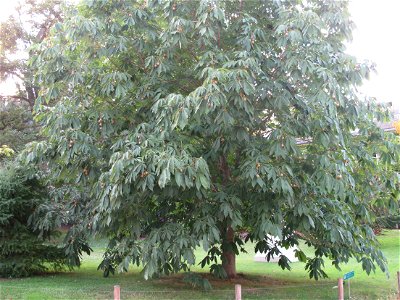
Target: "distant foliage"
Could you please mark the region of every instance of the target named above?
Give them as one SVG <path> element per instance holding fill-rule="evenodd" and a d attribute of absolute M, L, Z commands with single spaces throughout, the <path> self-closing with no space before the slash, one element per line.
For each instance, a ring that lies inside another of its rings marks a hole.
<path fill-rule="evenodd" d="M 22 277 L 37 273 L 43 272 L 49 269 L 61 269 L 65 263 L 65 257 L 63 249 L 50 244 L 49 239 L 55 234 L 50 231 L 44 232 L 39 238 L 39 233 L 32 229 L 30 216 L 40 204 L 48 200 L 46 190 L 36 178 L 29 179 L 24 175 L 24 171 L 15 167 L 7 166 L 0 169 L 0 277 Z"/>
<path fill-rule="evenodd" d="M 6 105 L 0 102 L 0 147 L 6 145 L 10 148 L 17 152 L 23 149 L 24 145 L 34 140 L 38 140 L 38 128 L 35 124 L 32 119 L 32 114 L 30 110 L 26 105 L 10 103 Z M 1 149 L 0 151 L 0 160 L 1 158 Z"/>
<path fill-rule="evenodd" d="M 0 100 L 5 100 L 14 103 L 27 111 L 31 112 L 33 108 L 35 100 L 39 93 L 39 87 L 34 85 L 33 78 L 33 71 L 32 66 L 28 64 L 28 59 L 35 53 L 29 50 L 31 46 L 44 40 L 54 24 L 62 20 L 61 9 L 61 0 L 15 0 L 15 13 L 0 23 L 0 82 L 4 82 L 8 79 L 15 84 L 15 93 L 7 94 L 0 90 Z"/>

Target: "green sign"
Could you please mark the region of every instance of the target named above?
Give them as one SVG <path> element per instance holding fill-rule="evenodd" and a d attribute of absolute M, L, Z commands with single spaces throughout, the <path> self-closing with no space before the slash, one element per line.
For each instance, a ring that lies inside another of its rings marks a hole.
<path fill-rule="evenodd" d="M 350 279 L 350 278 L 354 277 L 355 273 L 356 272 L 352 271 L 351 272 L 344 274 L 343 279 L 344 280 Z"/>

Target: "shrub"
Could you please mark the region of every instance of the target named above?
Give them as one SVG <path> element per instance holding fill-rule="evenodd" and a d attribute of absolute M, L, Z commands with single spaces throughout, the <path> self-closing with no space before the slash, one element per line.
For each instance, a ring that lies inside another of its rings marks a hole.
<path fill-rule="evenodd" d="M 63 267 L 66 261 L 63 249 L 60 248 L 50 243 L 50 238 L 54 237 L 56 232 L 49 230 L 45 232 L 41 232 L 40 237 L 38 231 L 33 229 L 30 216 L 38 206 L 48 200 L 48 197 L 46 189 L 37 178 L 29 178 L 24 171 L 17 167 L 8 164 L 0 168 L 0 277 L 22 277 L 37 273 L 41 273 L 50 269 L 59 269 Z"/>

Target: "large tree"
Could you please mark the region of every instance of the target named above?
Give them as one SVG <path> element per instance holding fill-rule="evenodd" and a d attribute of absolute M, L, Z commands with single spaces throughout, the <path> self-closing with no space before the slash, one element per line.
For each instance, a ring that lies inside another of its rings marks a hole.
<path fill-rule="evenodd" d="M 374 123 L 386 114 L 372 102 L 358 98 L 357 88 L 370 71 L 370 67 L 345 53 L 345 41 L 351 37 L 351 24 L 346 1 L 89 1 L 78 6 L 77 10 L 44 41 L 32 63 L 38 68 L 37 79 L 42 92 L 37 101 L 38 117 L 47 140 L 36 144 L 25 155 L 26 162 L 46 162 L 53 178 L 61 179 L 84 197 L 60 197 L 60 208 L 77 216 L 68 241 L 72 245 L 87 232 L 106 234 L 110 240 L 101 268 L 106 272 L 127 269 L 130 262 L 143 263 L 145 277 L 187 269 L 196 262 L 211 266 L 211 271 L 218 276 L 236 277 L 235 260 L 244 242 L 253 241 L 258 252 L 281 257 L 278 264 L 289 269 L 289 262 L 277 246 L 290 247 L 302 239 L 315 248 L 314 256 L 308 257 L 299 249 L 295 255 L 305 263 L 311 278 L 326 276 L 322 269 L 326 257 L 337 267 L 355 256 L 368 273 L 377 265 L 386 271 L 385 261 L 370 226 L 373 217 L 368 210 L 370 203 L 383 195 L 381 205 L 394 204 L 392 191 L 398 183 L 396 175 L 388 172 L 375 173 L 398 159 L 392 135 L 383 133 Z M 193 250 L 201 246 L 209 253 L 203 258 L 195 258 Z M 249 233 L 244 241 L 238 235 L 242 231 Z M 274 243 L 267 235 L 279 237 Z"/>

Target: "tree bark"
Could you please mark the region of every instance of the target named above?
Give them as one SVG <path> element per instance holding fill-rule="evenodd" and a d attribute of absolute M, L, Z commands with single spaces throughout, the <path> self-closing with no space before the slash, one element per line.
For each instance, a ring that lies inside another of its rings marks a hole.
<path fill-rule="evenodd" d="M 236 269 L 236 255 L 232 249 L 232 245 L 234 241 L 234 231 L 231 226 L 228 226 L 228 227 L 225 233 L 225 238 L 223 243 L 222 252 L 223 250 L 222 257 L 222 266 L 226 273 L 228 278 L 234 278 L 237 276 Z"/>

